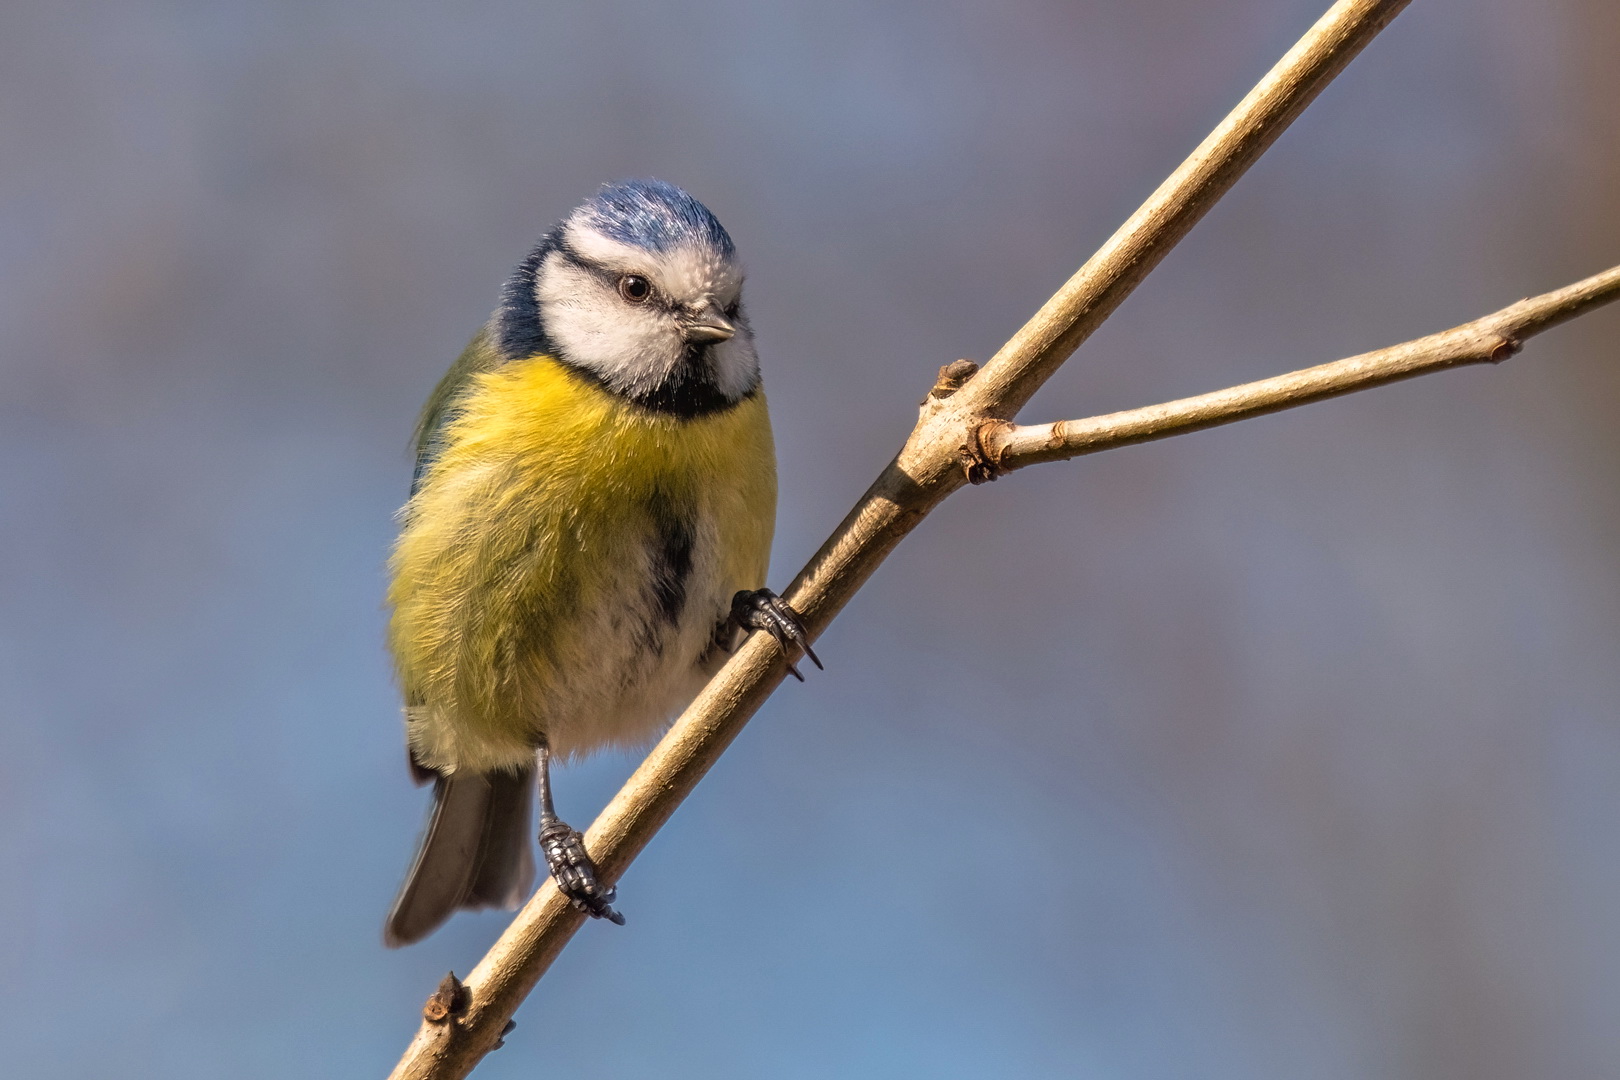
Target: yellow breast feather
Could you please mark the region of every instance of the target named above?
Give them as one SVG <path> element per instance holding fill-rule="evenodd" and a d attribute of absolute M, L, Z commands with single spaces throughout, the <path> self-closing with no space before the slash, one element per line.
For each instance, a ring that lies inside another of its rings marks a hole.
<path fill-rule="evenodd" d="M 404 688 L 413 749 L 428 766 L 507 767 L 531 760 L 534 731 L 587 722 L 590 709 L 659 710 L 658 701 L 613 700 L 610 688 L 563 687 L 558 673 L 595 671 L 591 650 L 618 648 L 611 609 L 630 568 L 646 568 L 649 544 L 669 514 L 687 515 L 707 556 L 704 603 L 764 584 L 775 511 L 774 449 L 762 392 L 728 409 L 690 419 L 654 412 L 619 398 L 547 356 L 473 374 L 403 515 L 403 529 L 392 558 L 390 643 Z M 713 626 L 684 626 L 666 647 L 695 654 L 681 662 L 694 664 Z M 690 617 L 716 618 L 707 608 Z"/>

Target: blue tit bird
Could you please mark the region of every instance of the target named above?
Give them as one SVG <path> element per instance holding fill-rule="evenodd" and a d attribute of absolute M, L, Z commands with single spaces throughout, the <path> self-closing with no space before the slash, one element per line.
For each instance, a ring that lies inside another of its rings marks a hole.
<path fill-rule="evenodd" d="M 386 922 L 384 939 L 391 947 L 420 940 L 459 908 L 516 907 L 531 887 L 534 869 L 529 830 L 533 790 L 539 797 L 539 841 L 549 872 L 577 908 L 622 923 L 578 833 L 558 818 L 551 797 L 550 764 L 603 748 L 649 742 L 702 686 L 743 632 L 765 628 L 791 659 L 796 648 L 815 660 L 795 613 L 763 586 L 774 525 L 776 486 L 774 450 L 753 335 L 742 301 L 743 276 L 730 236 L 706 207 L 675 185 L 645 179 L 606 186 L 550 230 L 508 279 L 499 306 L 432 393 L 418 427 L 415 477 L 391 560 L 389 643 L 403 692 L 408 754 L 418 783 L 433 782 L 433 806 L 414 860 Z"/>

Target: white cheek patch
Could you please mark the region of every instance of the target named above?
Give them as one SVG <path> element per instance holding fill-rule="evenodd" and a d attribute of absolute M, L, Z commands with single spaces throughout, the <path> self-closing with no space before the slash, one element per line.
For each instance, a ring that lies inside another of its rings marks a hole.
<path fill-rule="evenodd" d="M 715 384 L 726 398 L 738 399 L 753 391 L 759 384 L 759 372 L 757 356 L 751 333 L 741 327 L 738 334 L 731 339 L 710 346 L 710 356 L 714 371 Z"/>
<path fill-rule="evenodd" d="M 547 333 L 568 361 L 588 370 L 619 392 L 638 394 L 651 392 L 676 375 L 685 357 L 686 343 L 680 320 L 668 305 L 699 312 L 712 303 L 723 311 L 737 302 L 742 282 L 741 269 L 715 249 L 689 243 L 660 252 L 633 246 L 575 222 L 567 224 L 562 237 L 573 258 L 556 251 L 548 255 L 537 272 L 535 292 Z M 722 396 L 738 400 L 759 385 L 758 361 L 745 316 L 737 316 L 738 333 L 729 340 L 709 346 L 710 377 Z M 611 278 L 631 273 L 647 277 L 664 301 L 632 306 L 623 300 Z M 608 277 L 577 264 L 576 259 L 600 268 Z"/>
<path fill-rule="evenodd" d="M 622 392 L 649 392 L 671 376 L 683 355 L 684 341 L 676 321 L 660 309 L 627 305 L 603 279 L 554 253 L 546 258 L 537 275 L 536 298 L 544 315 L 545 330 L 569 362 L 589 370 Z"/>

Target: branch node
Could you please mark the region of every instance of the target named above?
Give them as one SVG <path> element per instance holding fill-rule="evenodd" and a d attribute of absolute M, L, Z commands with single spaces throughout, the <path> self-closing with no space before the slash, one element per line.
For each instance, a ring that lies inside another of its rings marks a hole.
<path fill-rule="evenodd" d="M 936 382 L 928 395 L 930 399 L 940 400 L 951 396 L 978 372 L 980 366 L 970 359 L 958 359 L 940 368 Z"/>
<path fill-rule="evenodd" d="M 470 993 L 453 972 L 449 972 L 428 999 L 423 1008 L 424 1019 L 430 1023 L 441 1024 L 464 1012 L 469 1004 Z"/>
<path fill-rule="evenodd" d="M 959 359 L 940 368 L 935 383 L 923 400 L 919 403 L 919 425 L 930 421 L 942 411 L 945 401 L 957 393 L 979 370 L 979 365 L 971 360 Z"/>
<path fill-rule="evenodd" d="M 1016 426 L 1006 421 L 993 419 L 982 422 L 969 429 L 966 442 L 959 452 L 959 460 L 963 466 L 966 478 L 971 484 L 978 485 L 996 480 L 1008 471 L 1002 467 L 999 454 L 993 458 L 986 449 L 986 438 L 989 434 L 1012 430 Z"/>
<path fill-rule="evenodd" d="M 1499 364 L 1517 354 L 1522 348 L 1522 342 L 1511 335 L 1502 335 L 1499 341 L 1492 349 L 1487 357 L 1488 361 L 1494 364 Z"/>
<path fill-rule="evenodd" d="M 1046 443 L 1047 448 L 1055 450 L 1061 448 L 1067 441 L 1070 429 L 1070 421 L 1056 421 L 1051 426 L 1051 432 Z"/>

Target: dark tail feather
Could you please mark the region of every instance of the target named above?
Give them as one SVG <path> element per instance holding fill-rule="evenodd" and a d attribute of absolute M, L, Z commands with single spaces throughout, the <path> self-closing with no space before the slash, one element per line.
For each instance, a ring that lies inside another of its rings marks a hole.
<path fill-rule="evenodd" d="M 384 941 L 390 948 L 412 943 L 432 932 L 457 908 L 516 907 L 528 892 L 535 876 L 530 833 L 530 811 L 534 779 L 532 768 L 516 772 L 437 774 L 434 778 L 434 801 L 431 814 L 412 866 L 385 923 Z"/>
<path fill-rule="evenodd" d="M 524 902 L 533 887 L 535 872 L 533 850 L 535 839 L 531 824 L 531 810 L 535 789 L 535 776 L 532 768 L 515 773 L 500 772 L 490 775 L 490 798 L 484 821 L 478 868 L 461 906 L 468 908 L 493 907 L 513 910 Z"/>

